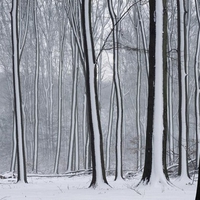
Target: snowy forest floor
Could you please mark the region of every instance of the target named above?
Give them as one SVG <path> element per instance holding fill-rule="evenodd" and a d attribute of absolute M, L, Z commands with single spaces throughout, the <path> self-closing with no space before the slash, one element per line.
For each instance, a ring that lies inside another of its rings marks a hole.
<path fill-rule="evenodd" d="M 112 200 L 154 200 L 191 200 L 195 199 L 196 189 L 197 182 L 186 183 L 179 181 L 175 179 L 170 179 L 173 186 L 165 187 L 140 186 L 139 188 L 135 187 L 140 181 L 141 175 L 132 178 L 124 181 L 114 181 L 114 176 L 108 176 L 108 181 L 111 186 L 110 188 L 104 189 L 99 188 L 97 189 L 88 188 L 91 180 L 91 175 L 81 175 L 83 176 L 63 177 L 28 177 L 28 184 L 21 183 L 15 184 L 16 181 L 13 179 L 0 179 L 0 200 L 64 200 L 101 200 L 105 199 Z"/>

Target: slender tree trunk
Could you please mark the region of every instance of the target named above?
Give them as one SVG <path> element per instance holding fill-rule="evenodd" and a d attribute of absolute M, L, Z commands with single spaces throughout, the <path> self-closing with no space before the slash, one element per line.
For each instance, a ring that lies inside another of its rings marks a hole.
<path fill-rule="evenodd" d="M 138 14 L 139 21 L 141 29 L 141 33 L 144 50 L 145 56 L 145 58 L 146 69 L 147 79 L 149 75 L 149 62 L 148 55 L 147 44 L 145 32 L 144 23 L 142 17 L 141 11 L 139 6 L 138 3 L 136 3 Z"/>
<path fill-rule="evenodd" d="M 163 48 L 162 52 L 163 62 L 163 123 L 164 127 L 163 132 L 163 168 L 166 178 L 169 179 L 167 169 L 167 152 L 168 126 L 168 68 L 167 57 L 167 53 L 168 35 L 167 29 L 168 25 L 167 20 L 168 22 L 167 5 L 167 0 L 162 0 L 163 2 Z"/>
<path fill-rule="evenodd" d="M 189 177 L 188 169 L 187 144 L 187 112 L 186 108 L 187 104 L 186 87 L 186 73 L 184 52 L 184 46 L 185 48 L 184 41 L 185 41 L 184 34 L 184 7 L 183 0 L 177 0 L 178 18 L 178 59 L 179 89 L 179 168 L 178 175 L 179 175 L 181 179 L 186 179 L 186 182 Z"/>
<path fill-rule="evenodd" d="M 38 161 L 38 127 L 39 123 L 38 114 L 38 93 L 39 75 L 39 35 L 38 28 L 37 11 L 37 0 L 35 0 L 34 11 L 34 24 L 35 30 L 36 48 L 36 63 L 35 72 L 34 89 L 34 149 L 33 162 L 33 166 L 32 171 L 37 173 Z"/>
<path fill-rule="evenodd" d="M 102 74 L 102 59 L 103 61 L 102 53 L 99 58 L 98 69 L 98 99 L 99 103 L 100 115 L 101 117 L 101 90 Z M 106 29 L 102 28 L 100 36 L 100 48 L 102 47 L 103 43 L 104 30 Z M 105 19 L 105 8 L 103 8 L 102 19 L 102 25 L 104 25 Z"/>
<path fill-rule="evenodd" d="M 10 171 L 13 172 L 15 171 L 16 159 L 17 144 L 16 137 L 16 123 L 15 114 L 13 110 L 13 135 L 12 142 L 13 140 L 12 155 L 11 162 Z"/>
<path fill-rule="evenodd" d="M 80 163 L 79 160 L 79 141 L 78 126 L 78 111 L 76 108 L 76 115 L 75 130 L 75 171 L 79 170 Z"/>
<path fill-rule="evenodd" d="M 61 143 L 62 125 L 62 86 L 63 72 L 63 68 L 64 50 L 65 32 L 65 28 L 64 11 L 64 4 L 63 2 L 62 9 L 62 17 L 61 28 L 60 45 L 60 52 L 59 50 L 60 55 L 59 60 L 59 64 L 58 87 L 58 130 L 57 141 L 57 145 L 55 161 L 54 169 L 54 173 L 58 174 L 59 167 L 59 163 L 61 147 Z"/>
<path fill-rule="evenodd" d="M 95 187 L 107 184 L 104 167 L 103 148 L 102 131 L 100 121 L 97 94 L 97 88 L 96 81 L 97 83 L 96 75 L 97 77 L 96 71 L 94 50 L 92 34 L 91 23 L 91 0 L 82 0 L 82 24 L 83 32 L 82 30 L 84 41 L 84 48 L 86 63 L 86 72 L 85 76 L 86 82 L 86 90 L 88 106 L 88 114 L 91 138 L 92 165 L 93 169 L 93 174 L 91 183 L 89 187 Z"/>
<path fill-rule="evenodd" d="M 118 30 L 117 17 L 119 16 L 116 16 L 113 6 L 112 1 L 108 0 L 108 7 L 110 15 L 112 21 L 113 31 L 113 78 L 116 94 L 117 113 L 116 128 L 116 165 L 115 180 L 124 178 L 123 177 L 122 166 L 122 134 L 123 128 L 122 130 L 123 122 L 123 108 L 122 95 L 120 79 L 119 74 L 119 61 L 118 42 L 119 38 L 118 34 Z M 118 7 L 119 9 L 119 4 Z"/>
<path fill-rule="evenodd" d="M 191 2 L 189 1 L 184 0 L 184 35 L 184 52 L 185 70 L 186 74 L 185 79 L 186 88 L 185 86 L 186 100 L 186 135 L 187 145 L 188 147 L 189 133 L 189 94 L 188 96 L 189 92 L 188 88 L 189 86 L 189 64 L 190 60 L 189 51 L 190 33 L 190 29 L 191 13 Z"/>
<path fill-rule="evenodd" d="M 27 183 L 26 166 L 25 156 L 24 143 L 23 121 L 22 116 L 22 110 L 21 91 L 20 80 L 20 76 L 19 65 L 20 67 L 19 60 L 19 47 L 18 26 L 18 0 L 14 0 L 12 1 L 11 20 L 11 26 L 12 46 L 12 52 L 13 58 L 12 56 L 13 66 L 13 80 L 14 100 L 15 115 L 16 121 L 16 131 L 17 151 L 17 157 L 18 173 L 17 182 L 22 182 Z"/>
<path fill-rule="evenodd" d="M 149 2 L 150 22 L 150 38 L 149 49 L 151 49 L 151 51 L 149 51 L 149 73 L 148 86 L 149 90 L 148 95 L 148 101 L 147 120 L 146 139 L 145 159 L 144 169 L 142 178 L 142 182 L 147 182 L 147 184 L 150 180 L 151 173 L 152 169 L 152 143 L 153 123 L 153 115 L 154 103 L 155 87 L 154 83 L 155 77 L 155 67 L 154 69 L 155 63 L 155 46 L 156 30 L 154 18 L 155 8 L 155 0 L 153 0 Z"/>
<path fill-rule="evenodd" d="M 168 91 L 168 131 L 169 153 L 169 164 L 172 165 L 174 160 L 174 141 L 173 124 L 173 105 L 172 101 L 173 97 L 173 86 L 172 81 L 173 73 L 172 64 L 171 55 L 169 55 L 168 58 Z M 172 47 L 171 46 L 171 39 L 169 31 L 168 34 L 168 51 L 170 51 Z"/>
<path fill-rule="evenodd" d="M 141 158 L 142 144 L 141 135 L 140 118 L 140 102 L 141 84 L 141 69 L 140 58 L 140 54 L 138 50 L 137 53 L 137 84 L 136 101 L 136 117 L 137 135 L 137 167 L 138 172 L 142 167 L 142 162 L 141 164 L 142 156 Z M 140 38 L 139 36 L 138 25 L 136 26 L 137 40 L 137 46 L 139 49 L 140 45 L 139 42 Z"/>
<path fill-rule="evenodd" d="M 87 132 L 87 128 L 86 123 L 87 125 L 86 120 L 86 111 L 87 107 L 86 109 L 87 105 L 86 100 L 86 96 L 84 93 L 84 97 L 83 110 L 83 120 L 82 124 L 83 136 L 83 149 L 84 147 L 83 152 L 83 161 L 84 169 L 87 169 L 86 164 L 87 166 L 86 162 L 87 164 L 87 149 L 86 151 L 87 147 L 87 139 L 88 135 Z"/>
<path fill-rule="evenodd" d="M 115 94 L 114 83 L 112 83 L 111 91 L 110 102 L 109 112 L 108 127 L 108 131 L 106 143 L 106 171 L 109 171 L 110 169 L 110 152 L 111 142 L 113 122 L 113 118 L 114 104 Z"/>
<path fill-rule="evenodd" d="M 77 105 L 77 92 L 78 74 L 78 67 L 79 69 L 78 62 L 78 53 L 76 44 L 73 38 L 75 37 L 73 35 L 72 37 L 72 44 L 73 54 L 71 55 L 74 55 L 73 62 L 73 78 L 72 95 L 72 103 L 71 116 L 71 120 L 70 137 L 69 143 L 68 160 L 67 171 L 72 171 L 73 165 L 73 153 L 75 142 L 77 139 L 75 135 L 76 133 L 76 125 Z"/>
<path fill-rule="evenodd" d="M 199 86 L 200 79 L 200 75 L 199 70 L 200 72 L 199 66 L 200 48 L 200 14 L 199 10 L 200 6 L 198 0 L 195 0 L 196 13 L 198 22 L 198 28 L 197 43 L 195 57 L 195 64 L 194 68 L 195 72 L 195 92 L 195 112 L 196 130 L 196 168 L 198 168 L 200 155 L 200 120 L 199 100 L 200 84 Z"/>

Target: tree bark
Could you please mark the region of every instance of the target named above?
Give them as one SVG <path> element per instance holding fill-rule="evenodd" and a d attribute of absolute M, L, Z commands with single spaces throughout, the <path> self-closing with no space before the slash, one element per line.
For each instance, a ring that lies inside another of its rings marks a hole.
<path fill-rule="evenodd" d="M 60 48 L 59 54 L 60 52 L 59 59 L 59 66 L 58 89 L 58 127 L 57 144 L 56 153 L 54 169 L 54 173 L 58 174 L 59 168 L 60 153 L 61 149 L 61 144 L 62 126 L 62 90 L 63 68 L 64 50 L 65 32 L 65 28 L 64 11 L 64 0 L 62 3 L 62 18 L 61 27 L 60 44 Z"/>
<path fill-rule="evenodd" d="M 116 163 L 115 180 L 119 179 L 123 179 L 122 164 L 122 134 L 123 128 L 122 130 L 123 122 L 123 108 L 122 95 L 120 79 L 119 74 L 119 51 L 118 44 L 119 44 L 118 27 L 118 12 L 116 16 L 113 6 L 113 5 L 111 0 L 108 0 L 108 7 L 110 16 L 112 21 L 113 33 L 113 79 L 115 88 L 116 96 L 117 111 L 116 130 L 116 149 L 115 147 L 116 155 Z M 118 10 L 120 8 L 119 4 L 118 6 Z"/>
<path fill-rule="evenodd" d="M 156 0 L 154 1 L 150 1 L 150 16 L 154 18 L 150 18 L 150 34 L 150 45 L 149 49 L 152 49 L 153 53 L 149 55 L 150 62 L 149 75 L 150 82 L 149 89 L 149 99 L 148 106 L 154 106 L 151 108 L 148 107 L 148 111 L 151 110 L 148 114 L 147 129 L 147 136 L 145 162 L 145 167 L 143 175 L 142 180 L 145 184 L 151 183 L 152 184 L 158 184 L 166 185 L 167 181 L 166 176 L 164 173 L 165 167 L 162 165 L 166 164 L 163 161 L 163 152 L 165 153 L 166 149 L 163 151 L 165 147 L 163 144 L 164 137 L 163 133 L 164 125 L 164 90 L 163 83 L 164 85 L 163 79 L 164 75 L 163 75 L 165 63 L 163 63 L 167 57 L 163 57 L 163 44 L 163 17 L 164 19 L 163 13 L 164 9 L 163 8 L 163 1 Z M 146 156 L 150 156 L 151 160 Z M 152 132 L 148 132 L 149 129 Z M 149 117 L 153 118 L 150 120 Z M 150 121 L 152 124 L 149 124 Z M 152 39 L 151 37 L 152 33 Z"/>
<path fill-rule="evenodd" d="M 33 162 L 33 166 L 32 171 L 37 173 L 38 161 L 38 127 L 39 123 L 38 112 L 38 92 L 39 74 L 39 34 L 38 30 L 37 9 L 37 0 L 35 0 L 34 3 L 35 3 L 34 8 L 34 24 L 35 30 L 36 48 L 36 61 L 35 72 L 34 89 L 34 149 Z"/>
<path fill-rule="evenodd" d="M 187 179 L 189 178 L 188 167 L 188 158 L 187 153 L 188 155 L 187 147 L 188 149 L 187 142 L 187 128 L 188 130 L 187 123 L 187 92 L 186 79 L 187 73 L 186 75 L 185 57 L 184 53 L 185 53 L 184 49 L 185 45 L 185 41 L 184 34 L 185 34 L 184 29 L 184 7 L 183 0 L 177 0 L 178 20 L 178 71 L 179 91 L 179 164 L 178 175 L 179 175 L 181 179 Z"/>
<path fill-rule="evenodd" d="M 196 167 L 197 169 L 199 164 L 200 150 L 200 129 L 199 131 L 200 125 L 200 118 L 199 97 L 200 87 L 199 83 L 200 77 L 199 69 L 199 65 L 200 47 L 200 14 L 199 10 L 200 6 L 198 1 L 196 0 L 195 1 L 196 12 L 198 23 L 198 28 L 197 43 L 195 57 L 195 64 L 194 68 L 195 72 L 194 71 L 195 77 L 195 87 L 196 85 L 195 92 L 195 112 L 196 130 Z"/>
<path fill-rule="evenodd" d="M 151 49 L 151 51 L 149 51 L 149 72 L 148 89 L 149 87 L 148 96 L 148 101 L 147 120 L 146 139 L 145 159 L 144 169 L 142 179 L 143 182 L 147 182 L 147 184 L 150 180 L 151 173 L 152 169 L 152 143 L 153 123 L 153 111 L 154 105 L 155 87 L 154 83 L 155 77 L 155 67 L 154 69 L 155 63 L 155 46 L 156 30 L 154 18 L 155 8 L 155 0 L 153 0 L 149 2 L 150 22 L 150 38 L 149 49 Z"/>
<path fill-rule="evenodd" d="M 88 107 L 88 118 L 90 131 L 92 159 L 92 165 L 93 173 L 91 182 L 90 187 L 97 187 L 102 185 L 107 184 L 105 173 L 103 153 L 103 147 L 102 132 L 99 113 L 97 93 L 97 78 L 95 60 L 95 54 L 94 50 L 92 33 L 91 24 L 91 0 L 82 0 L 82 24 L 83 32 L 82 30 L 84 41 L 84 48 L 86 63 L 86 72 L 85 76 L 86 84 L 86 91 Z"/>
<path fill-rule="evenodd" d="M 168 35 L 167 29 L 168 25 L 167 20 L 168 22 L 167 7 L 167 0 L 163 0 L 163 48 L 162 52 L 163 60 L 163 123 L 164 127 L 163 132 L 163 167 L 164 173 L 167 179 L 169 179 L 168 175 L 167 166 L 167 148 L 168 130 L 168 72 L 167 53 L 168 37 L 167 33 Z"/>
<path fill-rule="evenodd" d="M 13 58 L 12 56 L 13 68 L 13 81 L 14 101 L 15 114 L 16 122 L 16 131 L 17 151 L 17 164 L 18 168 L 17 172 L 18 172 L 17 182 L 22 182 L 27 183 L 26 166 L 25 154 L 24 145 L 24 134 L 23 129 L 22 108 L 21 92 L 20 79 L 20 75 L 19 66 L 20 68 L 19 59 L 19 47 L 18 26 L 18 0 L 14 0 L 12 1 L 11 20 L 11 26 L 12 46 L 12 52 Z"/>

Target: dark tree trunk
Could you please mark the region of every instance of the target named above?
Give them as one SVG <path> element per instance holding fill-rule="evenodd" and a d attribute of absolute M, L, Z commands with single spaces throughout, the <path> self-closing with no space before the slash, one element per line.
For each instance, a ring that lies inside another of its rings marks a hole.
<path fill-rule="evenodd" d="M 149 89 L 148 98 L 148 102 L 147 121 L 146 140 L 145 160 L 144 170 L 142 178 L 142 182 L 143 181 L 149 182 L 151 173 L 152 165 L 152 143 L 153 123 L 153 115 L 154 103 L 155 87 L 154 83 L 155 79 L 155 40 L 156 36 L 155 18 L 155 0 L 150 0 L 152 1 L 149 1 L 150 23 L 150 31 L 149 56 L 149 78 L 148 83 Z"/>
<path fill-rule="evenodd" d="M 167 22 L 168 18 L 167 11 L 167 0 L 163 0 L 163 102 L 163 112 L 164 110 L 163 117 L 164 128 L 163 133 L 163 170 L 165 175 L 167 179 L 169 179 L 167 169 L 167 147 L 168 129 L 168 114 L 167 110 L 168 106 L 168 96 L 167 98 L 168 92 L 167 93 L 168 87 L 168 79 L 167 56 L 167 46 L 168 42 L 167 29 Z"/>

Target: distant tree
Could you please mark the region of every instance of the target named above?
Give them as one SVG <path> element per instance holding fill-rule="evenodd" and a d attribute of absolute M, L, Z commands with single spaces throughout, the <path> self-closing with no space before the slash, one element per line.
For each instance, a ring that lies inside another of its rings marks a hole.
<path fill-rule="evenodd" d="M 38 107 L 38 93 L 39 75 L 39 64 L 40 60 L 39 47 L 39 35 L 38 26 L 37 9 L 37 0 L 35 0 L 34 3 L 34 20 L 35 36 L 36 48 L 35 55 L 36 53 L 35 71 L 34 89 L 34 149 L 33 162 L 33 166 L 32 171 L 36 172 L 37 174 L 38 160 L 38 128 L 39 124 Z"/>
<path fill-rule="evenodd" d="M 24 143 L 23 120 L 22 113 L 22 103 L 21 96 L 20 75 L 20 69 L 19 71 L 20 63 L 19 40 L 18 23 L 18 0 L 14 0 L 12 1 L 11 20 L 11 27 L 12 47 L 12 51 L 13 71 L 13 82 L 14 100 L 14 104 L 16 123 L 16 131 L 17 151 L 17 167 L 18 165 L 17 171 L 18 173 L 17 182 L 22 182 L 27 183 L 26 166 L 25 154 Z"/>

